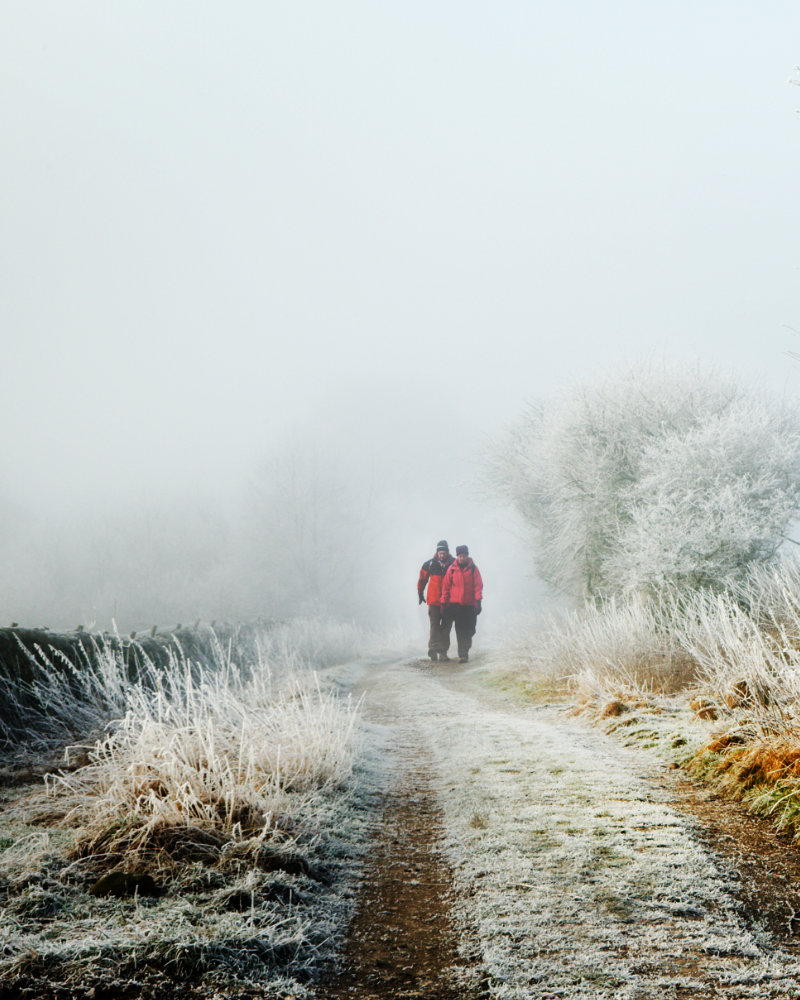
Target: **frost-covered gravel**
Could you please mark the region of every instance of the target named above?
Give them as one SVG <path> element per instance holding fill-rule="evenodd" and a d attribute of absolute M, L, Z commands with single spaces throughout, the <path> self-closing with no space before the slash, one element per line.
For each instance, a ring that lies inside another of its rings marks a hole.
<path fill-rule="evenodd" d="M 396 663 L 364 675 L 340 673 L 342 682 L 365 685 L 368 715 L 375 710 L 384 721 L 394 716 L 406 734 L 410 724 L 438 763 L 438 780 L 446 827 L 446 850 L 453 865 L 460 898 L 458 918 L 477 939 L 494 997 L 510 1000 L 549 998 L 635 998 L 712 997 L 739 998 L 797 997 L 800 993 L 800 965 L 747 920 L 726 885 L 721 867 L 692 836 L 691 822 L 671 809 L 656 782 L 647 779 L 654 759 L 626 748 L 552 709 L 523 708 L 498 701 L 455 666 L 434 674 L 417 664 Z"/>

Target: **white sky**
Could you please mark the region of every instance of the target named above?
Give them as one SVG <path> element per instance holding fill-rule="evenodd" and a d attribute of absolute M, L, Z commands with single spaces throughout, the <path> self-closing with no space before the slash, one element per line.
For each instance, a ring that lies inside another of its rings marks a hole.
<path fill-rule="evenodd" d="M 396 452 L 411 481 L 426 476 L 437 450 L 446 476 L 433 507 L 453 511 L 452 468 L 533 398 L 553 392 L 566 381 L 643 357 L 708 362 L 761 379 L 774 391 L 797 395 L 800 372 L 786 352 L 800 347 L 800 288 L 799 208 L 800 89 L 787 84 L 800 60 L 800 4 L 781 0 L 633 0 L 475 3 L 77 2 L 5 0 L 0 8 L 0 274 L 0 429 L 5 466 L 0 495 L 42 509 L 76 500 L 113 505 L 121 495 L 211 489 L 233 482 L 297 423 L 331 429 L 343 448 L 368 425 L 374 450 Z"/>

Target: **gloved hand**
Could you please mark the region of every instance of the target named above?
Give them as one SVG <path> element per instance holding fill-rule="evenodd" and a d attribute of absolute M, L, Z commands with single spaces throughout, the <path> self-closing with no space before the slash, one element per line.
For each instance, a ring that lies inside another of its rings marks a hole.
<path fill-rule="evenodd" d="M 420 592 L 418 595 L 420 605 L 424 603 L 425 603 L 425 599 L 423 595 Z"/>
<path fill-rule="evenodd" d="M 476 604 L 476 615 L 480 615 L 482 610 L 482 601 L 477 599 Z"/>

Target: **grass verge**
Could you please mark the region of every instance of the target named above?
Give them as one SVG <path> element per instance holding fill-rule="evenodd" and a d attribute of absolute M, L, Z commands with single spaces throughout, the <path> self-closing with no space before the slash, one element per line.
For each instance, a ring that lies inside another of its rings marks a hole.
<path fill-rule="evenodd" d="M 274 670 L 263 660 L 242 670 L 228 659 L 207 670 L 177 657 L 150 682 L 123 685 L 125 712 L 100 739 L 76 749 L 86 762 L 76 769 L 48 776 L 47 784 L 4 790 L 0 813 L 0 978 L 6 989 L 37 988 L 43 996 L 55 989 L 128 988 L 131 982 L 146 982 L 166 996 L 181 983 L 209 989 L 269 988 L 300 997 L 321 961 L 329 958 L 346 925 L 366 812 L 352 772 L 358 757 L 357 706 L 319 687 L 310 673 L 290 674 L 309 654 L 284 647 L 290 667 L 273 656 Z"/>
<path fill-rule="evenodd" d="M 493 683 L 523 699 L 540 701 L 558 694 L 578 711 L 630 745 L 645 746 L 741 803 L 752 812 L 769 817 L 776 827 L 800 841 L 800 568 L 789 561 L 771 572 L 757 570 L 746 583 L 726 593 L 671 594 L 659 601 L 632 600 L 590 606 L 526 630 L 524 636 L 494 660 L 505 664 L 498 669 Z"/>

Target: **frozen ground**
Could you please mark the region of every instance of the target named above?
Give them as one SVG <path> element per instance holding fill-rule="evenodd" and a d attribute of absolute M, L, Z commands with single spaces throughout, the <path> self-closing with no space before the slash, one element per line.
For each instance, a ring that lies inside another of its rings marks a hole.
<path fill-rule="evenodd" d="M 733 894 L 729 870 L 693 835 L 693 821 L 671 808 L 662 781 L 655 781 L 656 759 L 586 727 L 553 708 L 523 708 L 492 694 L 476 680 L 477 669 L 398 661 L 389 665 L 338 669 L 339 682 L 366 691 L 365 713 L 375 721 L 383 747 L 394 729 L 405 745 L 414 740 L 432 762 L 431 784 L 439 800 L 444 829 L 443 850 L 452 867 L 457 890 L 456 916 L 471 950 L 477 945 L 490 995 L 501 1000 L 692 998 L 767 998 L 800 996 L 800 965 L 751 920 Z"/>
<path fill-rule="evenodd" d="M 256 886 L 246 864 L 235 886 L 218 863 L 198 872 L 198 882 L 154 900 L 95 900 L 86 893 L 90 878 L 65 859 L 73 829 L 34 815 L 37 795 L 8 788 L 0 801 L 0 907 L 4 912 L 0 956 L 8 970 L 20 961 L 63 984 L 73 964 L 89 997 L 89 969 L 104 983 L 105 964 L 115 965 L 115 983 L 131 988 L 153 956 L 169 952 L 172 984 L 186 997 L 208 999 L 223 981 L 248 986 L 239 996 L 282 998 L 292 996 L 456 1000 L 646 1000 L 800 997 L 800 963 L 751 917 L 757 906 L 744 907 L 731 865 L 704 845 L 696 822 L 675 806 L 662 753 L 676 722 L 670 715 L 616 719 L 619 733 L 612 737 L 578 722 L 556 707 L 522 706 L 484 684 L 481 666 L 389 660 L 326 668 L 322 684 L 364 696 L 362 736 L 350 794 L 322 803 L 308 824 L 321 832 L 308 846 L 309 862 L 327 869 L 326 882 L 285 871 L 265 874 L 273 888 Z M 338 950 L 347 975 L 333 971 L 339 992 L 283 978 L 287 972 L 318 970 L 342 941 L 360 876 L 367 880 L 349 944 Z M 215 974 L 186 990 L 181 963 L 200 953 L 209 955 Z M 244 910 L 228 905 L 235 888 L 252 893 Z M 120 954 L 128 952 L 135 970 L 129 975 L 117 967 Z M 437 952 L 425 946 L 432 938 L 448 945 Z M 242 971 L 242 954 L 250 949 L 253 961 Z"/>

